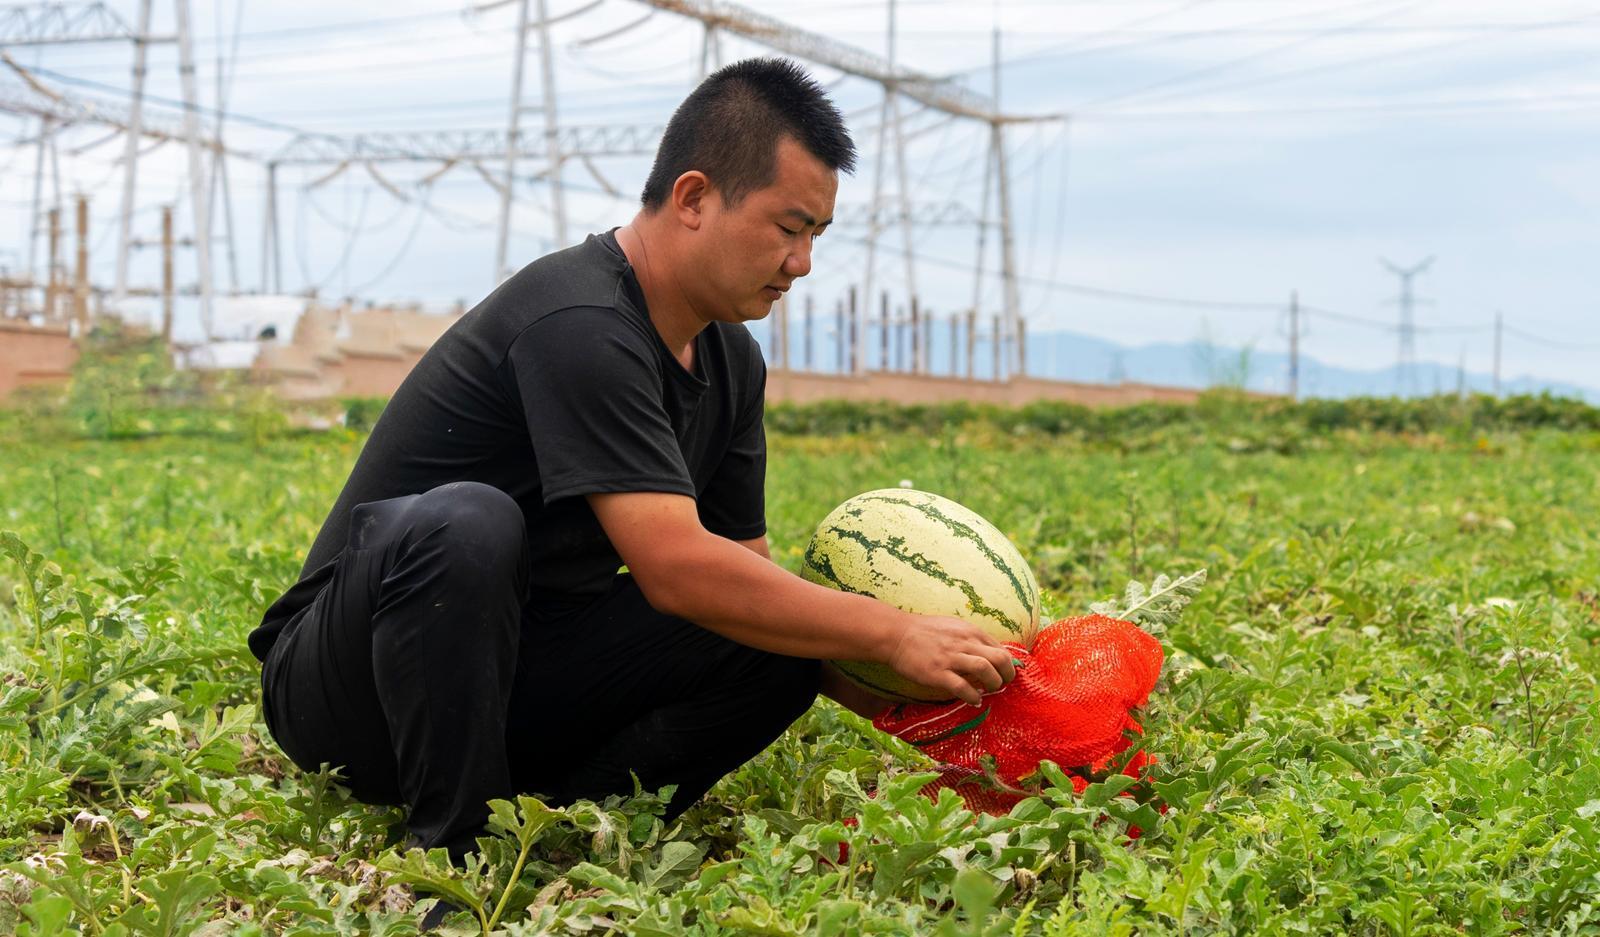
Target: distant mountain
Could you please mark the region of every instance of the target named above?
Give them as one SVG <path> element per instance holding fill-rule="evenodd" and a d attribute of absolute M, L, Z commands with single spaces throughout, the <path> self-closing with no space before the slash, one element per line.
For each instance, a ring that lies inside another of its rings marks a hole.
<path fill-rule="evenodd" d="M 1122 380 L 1170 386 L 1202 388 L 1219 385 L 1241 385 L 1253 391 L 1287 393 L 1287 354 L 1253 350 L 1246 356 L 1239 347 L 1211 346 L 1201 341 L 1125 346 L 1097 337 L 1066 331 L 1029 333 L 1028 339 L 1028 373 L 1037 377 L 1100 383 Z M 1339 367 L 1301 356 L 1300 395 L 1335 398 L 1356 396 L 1427 395 L 1456 392 L 1459 379 L 1468 392 L 1493 392 L 1492 374 L 1471 371 L 1459 376 L 1457 365 L 1419 361 L 1403 381 L 1393 364 L 1368 370 Z M 1600 389 L 1524 376 L 1502 379 L 1502 394 L 1546 393 L 1600 402 Z M 952 373 L 950 329 L 942 327 L 931 330 L 927 359 L 933 374 Z M 839 364 L 832 328 L 817 328 L 810 360 L 818 371 L 833 371 Z M 993 347 L 981 337 L 973 357 L 978 378 L 993 375 Z M 791 323 L 791 365 L 800 369 L 805 363 L 803 331 Z M 878 368 L 879 337 L 873 330 L 867 348 L 868 366 Z M 897 335 L 889 353 L 892 361 L 905 359 L 910 349 Z M 773 362 L 770 335 L 759 326 L 754 333 Z"/>
<path fill-rule="evenodd" d="M 1113 381 L 1117 379 L 1189 387 L 1205 387 L 1219 384 L 1242 385 L 1256 391 L 1283 393 L 1288 389 L 1288 355 L 1281 352 L 1250 351 L 1247 356 L 1237 347 L 1209 346 L 1202 342 L 1160 343 L 1130 348 L 1085 335 L 1057 331 L 1029 337 L 1029 373 L 1069 380 Z M 1459 385 L 1468 392 L 1493 392 L 1493 374 L 1470 371 L 1461 373 L 1456 365 L 1421 360 L 1404 375 L 1394 364 L 1368 370 L 1336 366 L 1302 355 L 1300 363 L 1300 391 L 1302 396 L 1325 397 L 1424 395 L 1456 392 Z M 1523 376 L 1501 379 L 1502 394 L 1547 393 L 1592 401 L 1600 399 L 1600 389 Z"/>

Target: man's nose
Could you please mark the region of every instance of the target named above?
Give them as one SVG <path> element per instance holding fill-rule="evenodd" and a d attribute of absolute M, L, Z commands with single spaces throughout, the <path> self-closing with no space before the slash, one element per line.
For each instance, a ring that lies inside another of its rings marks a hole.
<path fill-rule="evenodd" d="M 811 271 L 811 260 L 812 244 L 810 238 L 806 238 L 804 244 L 788 255 L 783 265 L 783 272 L 794 278 L 800 278 L 806 276 Z"/>

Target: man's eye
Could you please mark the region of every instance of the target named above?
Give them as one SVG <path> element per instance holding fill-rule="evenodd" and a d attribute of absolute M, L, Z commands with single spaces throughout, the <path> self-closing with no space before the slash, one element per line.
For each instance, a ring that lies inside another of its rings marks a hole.
<path fill-rule="evenodd" d="M 778 225 L 780 229 L 790 236 L 795 236 L 801 233 L 797 230 L 792 230 L 782 225 Z"/>

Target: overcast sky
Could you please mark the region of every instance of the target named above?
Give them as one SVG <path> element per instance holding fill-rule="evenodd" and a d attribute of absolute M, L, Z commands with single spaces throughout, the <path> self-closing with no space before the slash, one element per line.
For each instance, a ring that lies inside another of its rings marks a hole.
<path fill-rule="evenodd" d="M 1494 311 L 1506 315 L 1505 372 L 1600 386 L 1600 2 L 1445 0 L 1131 0 L 1087 2 L 900 0 L 898 56 L 903 65 L 990 91 L 991 29 L 1002 31 L 1001 109 L 1066 118 L 1013 127 L 1007 137 L 1024 305 L 1032 330 L 1071 329 L 1130 344 L 1196 338 L 1282 349 L 1291 290 L 1312 309 L 1304 351 L 1334 364 L 1380 367 L 1395 361 L 1398 280 L 1378 259 L 1406 266 L 1436 257 L 1417 284 L 1417 357 L 1490 368 Z M 338 3 L 224 1 L 194 4 L 202 106 L 217 106 L 217 54 L 223 52 L 229 145 L 265 157 L 284 147 L 293 129 L 320 132 L 505 128 L 513 57 L 514 6 L 478 12 L 426 0 L 348 0 Z M 476 169 L 459 165 L 423 186 L 439 166 L 384 166 L 380 174 L 407 198 L 400 201 L 360 167 L 285 170 L 279 185 L 284 287 L 384 301 L 473 304 L 492 287 L 497 198 Z M 699 26 L 628 0 L 608 0 L 553 27 L 561 123 L 660 125 L 695 82 L 701 55 Z M 976 212 L 982 190 L 986 128 L 904 103 L 909 191 L 917 203 L 960 202 Z M 976 229 L 961 225 L 913 231 L 917 291 L 935 312 L 1000 302 L 991 237 L 985 279 L 975 285 Z M 92 193 L 95 280 L 112 282 L 121 144 L 91 128 L 60 138 L 60 190 Z M 619 157 L 565 167 L 573 237 L 628 221 L 649 160 Z M 125 101 L 132 52 L 126 44 L 10 50 L 50 85 L 84 97 Z M 0 114 L 0 266 L 25 268 L 37 123 Z M 753 1 L 747 7 L 882 55 L 889 7 L 873 0 Z M 850 121 L 864 160 L 840 191 L 841 206 L 870 200 L 881 90 L 817 66 Z M 265 175 L 257 161 L 230 163 L 239 286 L 258 288 Z M 178 199 L 180 236 L 192 227 L 181 149 L 165 145 L 142 159 L 137 234 L 156 237 L 160 203 Z M 864 229 L 841 226 L 822 238 L 808 289 L 823 309 L 864 276 Z M 511 253 L 517 266 L 551 248 L 548 187 L 536 181 L 519 185 Z M 908 286 L 898 226 L 881 235 L 875 283 L 903 295 Z M 152 54 L 150 93 L 176 99 L 175 49 L 167 44 Z M 541 102 L 537 45 L 531 43 L 524 100 Z M 135 261 L 135 281 L 157 283 L 159 259 L 149 250 Z M 724 36 L 723 61 L 760 53 L 760 46 Z M 218 241 L 217 283 L 227 289 L 232 265 Z M 591 0 L 550 0 L 552 15 L 586 7 Z M 171 31 L 170 5 L 157 3 L 157 32 Z M 137 4 L 115 0 L 109 5 L 131 23 Z M 193 282 L 192 257 L 183 257 L 178 278 Z M 523 125 L 537 134 L 543 116 L 532 110 Z M 543 167 L 530 159 L 518 171 L 531 178 Z M 891 158 L 885 190 L 896 191 Z"/>

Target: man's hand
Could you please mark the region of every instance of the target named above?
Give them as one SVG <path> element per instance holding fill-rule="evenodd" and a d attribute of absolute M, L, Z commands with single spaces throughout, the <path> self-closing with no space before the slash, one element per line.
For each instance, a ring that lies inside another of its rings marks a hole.
<path fill-rule="evenodd" d="M 798 657 L 868 661 L 887 664 L 907 678 L 977 705 L 984 690 L 995 690 L 1014 677 L 1010 654 L 992 637 L 958 618 L 913 615 L 871 597 L 838 591 L 804 581 L 762 556 L 763 541 L 736 542 L 708 533 L 700 523 L 694 499 L 678 494 L 638 492 L 587 495 L 591 509 L 652 607 L 761 650 Z"/>
<path fill-rule="evenodd" d="M 974 706 L 981 705 L 982 693 L 997 691 L 1015 677 L 1012 653 L 987 633 L 960 618 L 928 615 L 907 616 L 903 629 L 887 662 L 900 675 L 921 685 L 945 692 Z"/>

